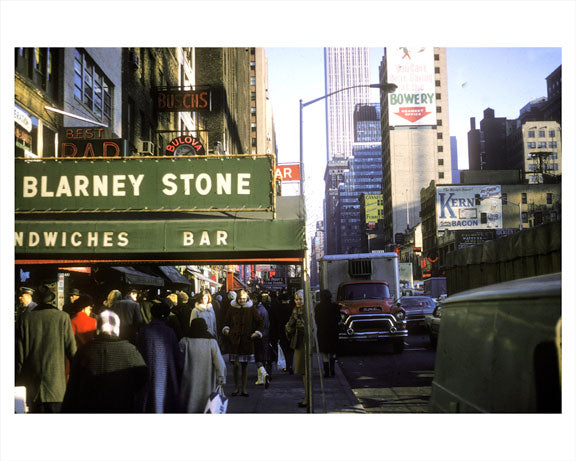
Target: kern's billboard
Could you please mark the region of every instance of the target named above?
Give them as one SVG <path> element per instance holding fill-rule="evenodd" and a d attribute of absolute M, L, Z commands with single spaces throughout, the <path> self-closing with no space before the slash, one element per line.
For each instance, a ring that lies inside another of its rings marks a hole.
<path fill-rule="evenodd" d="M 501 185 L 456 185 L 454 186 L 437 186 L 436 194 L 437 231 L 454 230 L 491 229 L 502 229 L 502 208 Z"/>
<path fill-rule="evenodd" d="M 389 83 L 393 83 L 398 86 L 395 92 L 388 94 L 389 112 L 389 126 L 407 126 L 436 125 L 436 114 L 435 93 L 436 95 L 434 64 L 434 49 L 430 47 L 392 47 L 386 48 L 387 70 L 387 78 Z"/>

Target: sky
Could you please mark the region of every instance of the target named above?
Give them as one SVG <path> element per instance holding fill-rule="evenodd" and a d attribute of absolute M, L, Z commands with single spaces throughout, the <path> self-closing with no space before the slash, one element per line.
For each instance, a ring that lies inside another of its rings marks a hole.
<path fill-rule="evenodd" d="M 468 169 L 467 134 L 470 128 L 470 118 L 475 116 L 477 129 L 487 107 L 494 109 L 496 117 L 517 118 L 521 108 L 532 100 L 547 96 L 546 79 L 562 62 L 562 47 L 540 47 L 536 48 L 516 47 L 447 47 L 447 71 L 450 135 L 457 137 L 459 169 Z M 299 100 L 308 101 L 324 95 L 324 61 L 323 48 L 310 47 L 302 48 L 272 48 L 267 48 L 269 97 L 272 103 L 277 140 L 279 163 L 299 162 Z M 305 179 L 305 187 L 308 216 L 308 237 L 314 233 L 316 220 L 322 220 L 322 199 L 324 195 L 324 184 L 323 179 L 326 163 L 325 99 L 304 108 L 303 120 Z M 382 47 L 370 47 L 370 83 L 379 83 L 379 68 L 383 55 L 384 42 Z M 379 102 L 379 90 L 371 89 L 371 102 Z M 290 193 L 295 193 L 295 188 L 291 188 Z M 435 44 L 423 43 L 429 47 Z"/>
<path fill-rule="evenodd" d="M 298 99 L 307 101 L 324 95 L 322 46 L 353 46 L 382 47 L 391 42 L 450 47 L 563 47 L 564 113 L 563 151 L 574 152 L 574 94 L 576 43 L 576 2 L 557 0 L 520 2 L 516 0 L 484 1 L 312 1 L 153 1 L 149 0 L 57 1 L 0 0 L 0 107 L 3 180 L 0 184 L 2 211 L 13 217 L 13 124 L 14 46 L 107 46 L 116 47 L 231 46 L 277 48 L 299 48 L 295 61 L 281 60 L 269 53 L 273 73 L 283 73 L 284 83 L 269 88 L 275 109 L 281 162 L 297 161 L 299 156 Z M 155 418 L 82 415 L 71 418 L 37 418 L 11 414 L 13 391 L 11 360 L 11 312 L 6 308 L 1 326 L 2 351 L 0 393 L 0 458 L 5 459 L 57 459 L 63 461 L 91 458 L 137 460 L 226 459 L 260 461 L 275 459 L 357 460 L 432 460 L 453 461 L 503 459 L 534 461 L 547 459 L 574 460 L 576 455 L 573 439 L 575 429 L 574 310 L 564 306 L 565 330 L 563 357 L 568 365 L 563 372 L 563 415 L 483 415 L 481 424 L 474 415 L 319 415 L 308 418 L 304 415 L 237 415 L 233 417 L 207 418 L 202 415 L 186 415 L 185 420 L 165 414 L 160 425 Z M 511 72 L 536 65 L 535 54 L 526 55 L 505 73 L 500 68 L 479 78 L 477 72 L 488 64 L 483 57 L 472 59 L 467 50 L 461 50 L 461 72 L 455 76 L 456 83 L 466 83 L 459 93 L 477 93 L 479 102 L 470 97 L 462 108 L 465 130 L 472 115 L 479 121 L 486 106 L 492 105 L 498 116 L 514 117 L 526 101 L 546 94 L 544 78 L 556 67 L 557 58 L 553 58 L 550 66 L 535 73 L 536 85 L 521 84 L 527 94 L 513 99 L 509 96 L 520 87 L 510 78 Z M 304 109 L 305 159 L 325 159 L 324 129 L 315 125 L 324 119 L 324 105 L 318 102 Z M 54 441 L 54 433 L 64 433 L 63 424 L 94 429 L 106 426 L 105 450 L 86 451 L 83 437 L 66 437 L 66 449 Z M 13 224 L 11 218 L 1 227 L 4 256 L 13 254 Z M 306 183 L 306 199 L 323 196 L 323 180 L 319 187 Z M 572 155 L 564 156 L 564 184 L 571 184 Z M 418 432 L 418 443 L 405 443 L 411 427 L 426 428 Z M 13 271 L 6 256 L 2 274 L 9 287 Z M 507 79 L 513 84 L 498 98 L 490 94 Z M 322 179 L 323 169 L 311 163 L 305 172 Z M 563 202 L 565 224 L 570 218 L 571 203 Z M 166 450 L 171 440 L 185 441 L 173 450 Z M 126 448 L 127 436 L 139 441 Z M 456 56 L 448 55 L 448 69 Z"/>

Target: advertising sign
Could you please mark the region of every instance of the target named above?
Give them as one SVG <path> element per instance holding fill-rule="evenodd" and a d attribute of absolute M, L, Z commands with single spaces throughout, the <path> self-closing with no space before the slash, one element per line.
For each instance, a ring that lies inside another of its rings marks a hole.
<path fill-rule="evenodd" d="M 389 83 L 395 83 L 398 87 L 395 92 L 388 94 L 389 112 L 389 126 L 436 125 L 435 87 L 434 54 L 432 47 L 391 47 L 386 49 L 387 69 L 387 78 Z"/>
<path fill-rule="evenodd" d="M 305 233 L 299 220 L 213 219 L 156 220 L 143 219 L 130 221 L 116 220 L 73 221 L 15 220 L 14 235 L 15 253 L 19 255 L 32 254 L 112 254 L 125 255 L 141 253 L 159 254 L 164 253 L 201 252 L 210 253 L 218 251 L 225 252 L 229 257 L 231 251 L 261 251 L 269 249 L 276 251 L 288 251 L 305 248 Z"/>
<path fill-rule="evenodd" d="M 436 193 L 436 204 L 437 230 L 497 229 L 502 228 L 502 216 L 501 185 L 459 185 L 457 186 L 437 186 Z"/>
<path fill-rule="evenodd" d="M 279 180 L 283 182 L 292 181 L 300 181 L 300 163 L 287 163 L 285 164 L 278 164 L 276 168 L 276 180 Z"/>
<path fill-rule="evenodd" d="M 99 159 L 79 161 L 72 160 L 30 161 L 15 159 L 15 212 L 19 212 L 138 211 L 178 211 L 223 210 L 270 211 L 273 204 L 273 156 L 236 156 L 229 158 L 203 156 L 147 159 Z"/>
<path fill-rule="evenodd" d="M 374 223 L 378 221 L 383 219 L 383 194 L 370 194 L 368 195 L 364 195 L 365 211 L 365 224 Z"/>
<path fill-rule="evenodd" d="M 71 158 L 84 159 L 100 157 L 122 157 L 126 155 L 127 149 L 127 140 L 123 139 L 68 139 L 61 143 L 60 157 Z"/>
<path fill-rule="evenodd" d="M 158 112 L 211 112 L 214 108 L 215 102 L 215 95 L 214 90 L 208 89 L 193 89 L 188 90 L 157 90 L 156 104 Z"/>

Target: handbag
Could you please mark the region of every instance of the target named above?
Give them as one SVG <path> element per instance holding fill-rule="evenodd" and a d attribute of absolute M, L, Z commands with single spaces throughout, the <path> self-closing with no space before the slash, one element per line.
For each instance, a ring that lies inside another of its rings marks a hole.
<path fill-rule="evenodd" d="M 284 355 L 281 347 L 278 345 L 277 347 L 278 351 L 277 368 L 280 369 L 285 369 L 286 367 L 286 363 Z"/>
<path fill-rule="evenodd" d="M 208 400 L 205 408 L 203 413 L 214 414 L 225 414 L 227 411 L 228 399 L 225 395 L 223 390 L 222 385 L 218 385 L 215 391 L 211 393 Z"/>

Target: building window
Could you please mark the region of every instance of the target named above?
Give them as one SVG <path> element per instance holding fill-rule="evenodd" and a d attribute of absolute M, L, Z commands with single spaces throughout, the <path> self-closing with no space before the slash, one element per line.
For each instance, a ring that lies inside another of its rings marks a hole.
<path fill-rule="evenodd" d="M 439 175 L 439 179 L 444 179 L 444 172 L 439 172 L 438 175 Z"/>
<path fill-rule="evenodd" d="M 542 141 L 538 142 L 538 148 L 546 148 L 547 144 L 545 141 Z"/>
<path fill-rule="evenodd" d="M 251 109 L 251 114 L 254 115 L 256 114 L 256 109 L 257 108 L 253 107 Z"/>
<path fill-rule="evenodd" d="M 437 135 L 437 139 L 443 139 L 443 134 L 442 132 L 438 132 Z"/>
<path fill-rule="evenodd" d="M 438 80 L 435 81 L 435 86 L 438 87 L 440 87 L 441 86 L 441 82 Z"/>
<path fill-rule="evenodd" d="M 546 136 L 546 132 L 543 130 L 539 130 L 538 133 L 538 137 L 544 137 Z"/>
<path fill-rule="evenodd" d="M 552 148 L 557 148 L 557 141 L 550 141 L 548 144 L 549 147 Z"/>
<path fill-rule="evenodd" d="M 437 126 L 442 126 L 442 121 L 443 120 L 439 119 L 437 121 Z"/>
<path fill-rule="evenodd" d="M 93 62 L 89 56 L 79 49 L 76 49 L 74 63 L 74 96 L 79 101 L 90 110 L 91 110 L 97 120 L 110 124 L 111 118 L 112 100 L 112 84 L 98 67 Z"/>
<path fill-rule="evenodd" d="M 522 223 L 527 223 L 528 221 L 528 213 L 526 212 L 522 212 Z"/>
<path fill-rule="evenodd" d="M 555 130 L 550 130 L 549 132 L 549 136 L 550 138 L 554 138 L 555 136 Z"/>
<path fill-rule="evenodd" d="M 535 131 L 528 131 L 528 137 L 530 138 L 534 138 L 535 136 Z"/>
<path fill-rule="evenodd" d="M 439 61 L 440 57 L 439 59 L 439 54 L 434 54 L 434 59 L 435 61 Z"/>
<path fill-rule="evenodd" d="M 507 200 L 507 193 L 502 193 L 501 196 L 502 205 L 506 205 L 508 203 Z"/>
<path fill-rule="evenodd" d="M 437 106 L 436 108 L 436 112 L 439 113 L 443 112 L 442 111 L 442 110 L 441 106 Z"/>
<path fill-rule="evenodd" d="M 435 73 L 438 74 L 440 73 L 440 69 L 439 67 L 435 67 Z"/>
<path fill-rule="evenodd" d="M 528 148 L 536 148 L 536 142 L 528 142 L 527 145 Z"/>
<path fill-rule="evenodd" d="M 547 193 L 546 196 L 546 203 L 550 205 L 551 203 L 552 205 L 552 195 L 554 194 L 550 193 Z"/>
<path fill-rule="evenodd" d="M 438 151 L 439 152 L 443 152 L 443 146 L 439 145 L 438 148 L 437 152 Z"/>
<path fill-rule="evenodd" d="M 527 204 L 527 193 L 522 193 L 521 196 L 521 203 L 523 204 Z"/>
<path fill-rule="evenodd" d="M 439 100 L 441 99 L 441 93 L 436 93 L 436 99 Z"/>
<path fill-rule="evenodd" d="M 444 159 L 440 159 L 442 158 L 438 159 L 438 165 L 440 166 L 444 165 Z"/>

